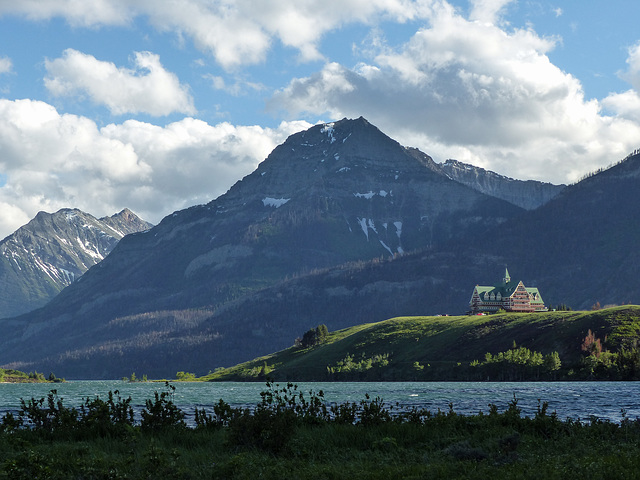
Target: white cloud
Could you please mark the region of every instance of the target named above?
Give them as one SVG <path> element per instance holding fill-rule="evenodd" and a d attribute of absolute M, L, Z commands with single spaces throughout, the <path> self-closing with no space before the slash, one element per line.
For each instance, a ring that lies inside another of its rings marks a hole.
<path fill-rule="evenodd" d="M 187 86 L 181 85 L 176 75 L 164 69 L 160 62 L 159 56 L 149 52 L 136 52 L 133 59 L 135 69 L 119 68 L 110 62 L 101 61 L 92 56 L 73 49 L 66 49 L 61 58 L 45 61 L 46 72 L 45 85 L 50 93 L 56 96 L 72 96 L 80 94 L 87 94 L 94 103 L 104 105 L 114 114 L 119 115 L 129 113 L 146 113 L 156 116 L 162 116 L 177 112 L 189 114 L 195 113 L 195 108 Z"/>
<path fill-rule="evenodd" d="M 602 105 L 619 116 L 640 124 L 640 95 L 634 90 L 625 91 L 627 92 L 611 94 L 601 101 Z M 637 142 L 640 146 L 640 137 Z"/>
<path fill-rule="evenodd" d="M 0 2 L 0 14 L 12 14 L 23 15 L 32 20 L 44 20 L 56 17 L 64 17 L 72 26 L 85 27 L 92 27 L 104 25 L 124 25 L 129 23 L 131 19 L 131 9 L 127 8 L 128 0 L 93 0 L 89 1 L 79 0 L 24 0 L 16 1 L 6 0 Z"/>
<path fill-rule="evenodd" d="M 640 42 L 628 49 L 628 57 L 626 61 L 629 67 L 627 71 L 621 74 L 621 77 L 627 81 L 632 85 L 636 92 L 640 92 Z"/>
<path fill-rule="evenodd" d="M 633 88 L 623 93 L 612 93 L 602 101 L 602 105 L 609 110 L 624 118 L 640 124 L 640 41 L 636 44 L 628 49 L 628 57 L 626 61 L 628 66 L 628 70 L 619 74 L 621 78 L 630 83 Z M 640 144 L 640 139 L 637 143 Z"/>
<path fill-rule="evenodd" d="M 210 74 L 206 74 L 202 77 L 211 82 L 211 85 L 214 89 L 224 91 L 233 96 L 240 96 L 249 91 L 258 91 L 265 90 L 264 86 L 258 83 L 246 81 L 240 78 L 235 78 L 231 83 L 227 83 L 223 77 Z"/>
<path fill-rule="evenodd" d="M 239 66 L 263 62 L 274 41 L 299 50 L 301 60 L 316 60 L 322 57 L 318 49 L 318 44 L 325 33 L 351 23 L 373 23 L 377 20 L 385 18 L 400 22 L 423 17 L 433 0 L 327 0 L 320 2 L 313 0 L 260 0 L 237 0 L 233 1 L 185 0 L 178 2 L 171 0 L 95 0 L 91 1 L 75 0 L 22 0 L 18 2 L 0 1 L 0 15 L 12 14 L 23 15 L 31 19 L 65 18 L 73 26 L 96 27 L 104 25 L 127 25 L 137 16 L 145 16 L 159 31 L 166 31 L 191 38 L 197 47 L 212 54 L 225 69 L 233 69 Z"/>
<path fill-rule="evenodd" d="M 276 130 L 252 126 L 235 126 L 225 123 L 213 126 L 190 117 L 162 127 L 131 120 L 99 129 L 91 119 L 73 115 L 60 115 L 54 107 L 43 102 L 28 100 L 0 100 L 0 170 L 7 178 L 6 184 L 0 187 L 0 237 L 6 236 L 25 223 L 41 210 L 52 212 L 64 207 L 76 207 L 96 216 L 110 215 L 127 206 L 149 221 L 156 222 L 173 211 L 209 201 L 223 193 L 238 179 L 254 170 L 273 148 L 290 134 L 311 126 L 303 122 L 282 123 Z"/>
<path fill-rule="evenodd" d="M 278 40 L 284 45 L 298 50 L 302 61 L 316 60 L 322 58 L 317 46 L 324 34 L 352 22 L 369 23 L 385 16 L 399 22 L 422 16 L 431 0 L 414 1 L 408 0 L 331 0 L 320 2 L 313 0 L 265 0 L 258 2 L 251 0 L 212 3 L 201 0 L 191 0 L 182 3 L 164 2 L 161 7 L 157 1 L 147 2 L 139 11 L 148 16 L 153 24 L 161 30 L 184 32 L 191 37 L 198 48 L 211 53 L 224 68 L 231 70 L 243 65 L 263 62 L 274 41 Z"/>
<path fill-rule="evenodd" d="M 500 18 L 500 14 L 508 4 L 513 2 L 513 0 L 471 0 L 472 8 L 470 15 L 470 20 L 490 24 L 496 23 Z"/>
<path fill-rule="evenodd" d="M 11 59 L 7 57 L 0 57 L 0 74 L 9 73 L 12 71 L 13 65 Z"/>
<path fill-rule="evenodd" d="M 328 64 L 319 72 L 308 77 L 294 80 L 271 99 L 269 108 L 286 110 L 295 115 L 306 112 L 316 115 L 329 114 L 332 118 L 365 116 L 384 131 L 405 145 L 417 146 L 441 161 L 449 157 L 471 162 L 510 176 L 560 182 L 571 182 L 588 172 L 622 158 L 635 147 L 640 134 L 640 126 L 629 119 L 604 116 L 597 100 L 585 100 L 580 82 L 551 63 L 547 55 L 555 46 L 557 39 L 540 36 L 530 29 L 505 29 L 500 27 L 497 13 L 508 1 L 477 1 L 473 17 L 491 21 L 472 21 L 463 17 L 445 2 L 434 7 L 429 26 L 421 30 L 398 52 L 385 51 L 376 57 L 375 62 L 350 69 L 335 63 Z M 635 58 L 632 54 L 629 72 L 634 71 Z"/>

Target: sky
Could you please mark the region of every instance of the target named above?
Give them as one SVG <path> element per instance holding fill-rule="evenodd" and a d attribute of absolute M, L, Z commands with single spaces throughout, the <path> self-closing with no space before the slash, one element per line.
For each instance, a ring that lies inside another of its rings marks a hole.
<path fill-rule="evenodd" d="M 560 183 L 574 183 L 587 174 L 621 160 L 640 146 L 640 3 L 635 0 L 468 0 L 127 0 L 0 0 L 0 238 L 7 236 L 41 212 L 75 207 L 100 218 L 128 208 L 154 224 L 174 211 L 213 200 L 254 169 L 273 149 L 294 133 L 318 123 L 362 116 L 403 145 L 419 148 L 440 163 L 452 157 L 514 178 Z"/>

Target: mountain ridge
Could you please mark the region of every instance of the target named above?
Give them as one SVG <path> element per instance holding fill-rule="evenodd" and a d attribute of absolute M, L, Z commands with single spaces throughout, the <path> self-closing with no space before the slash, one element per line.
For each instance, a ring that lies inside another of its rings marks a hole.
<path fill-rule="evenodd" d="M 471 187 L 481 192 L 510 202 L 527 210 L 533 210 L 547 203 L 558 195 L 566 186 L 529 180 L 524 181 L 515 179 L 452 159 L 448 159 L 438 167 L 452 179 Z"/>
<path fill-rule="evenodd" d="M 23 313 L 42 306 L 64 288 L 74 282 L 92 266 L 105 258 L 121 238 L 130 233 L 150 228 L 151 224 L 142 220 L 127 208 L 116 214 L 98 219 L 78 209 L 66 208 L 53 213 L 40 212 L 28 223 L 0 241 L 0 283 L 3 287 L 0 291 L 0 317 L 6 317 Z"/>

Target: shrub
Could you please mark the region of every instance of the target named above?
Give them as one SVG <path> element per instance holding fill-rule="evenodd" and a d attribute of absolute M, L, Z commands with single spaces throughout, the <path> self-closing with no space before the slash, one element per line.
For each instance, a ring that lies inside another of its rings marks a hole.
<path fill-rule="evenodd" d="M 141 429 L 144 431 L 158 431 L 169 428 L 185 428 L 186 424 L 184 421 L 185 414 L 175 405 L 172 399 L 175 387 L 167 382 L 164 383 L 168 391 L 160 392 L 154 392 L 154 400 L 146 399 L 145 406 L 141 414 Z"/>
<path fill-rule="evenodd" d="M 213 415 L 207 414 L 204 408 L 200 411 L 197 407 L 195 410 L 195 420 L 196 428 L 212 428 L 216 429 L 221 427 L 228 426 L 232 418 L 242 413 L 242 409 L 233 408 L 227 403 L 220 399 L 218 403 L 213 408 Z"/>
<path fill-rule="evenodd" d="M 78 421 L 78 411 L 74 408 L 68 408 L 64 406 L 62 398 L 58 397 L 56 390 L 51 390 L 47 397 L 45 406 L 45 398 L 41 398 L 37 400 L 33 398 L 26 402 L 21 398 L 21 406 L 19 414 L 21 424 L 30 427 L 35 431 L 47 434 L 60 433 L 69 433 L 77 427 Z"/>
<path fill-rule="evenodd" d="M 370 400 L 369 394 L 365 394 L 366 399 L 360 402 L 360 406 L 361 408 L 359 418 L 359 423 L 364 426 L 378 425 L 382 423 L 388 422 L 392 419 L 390 411 L 385 406 L 383 401 L 380 397 L 376 397 L 374 400 Z"/>
<path fill-rule="evenodd" d="M 81 406 L 79 422 L 81 427 L 89 434 L 93 436 L 103 436 L 113 435 L 118 436 L 130 431 L 134 424 L 134 414 L 131 405 L 131 397 L 124 399 L 119 396 L 119 391 L 109 392 L 107 402 L 97 397 L 93 399 L 86 398 L 85 403 Z"/>
<path fill-rule="evenodd" d="M 278 384 L 267 382 L 267 390 L 261 392 L 261 401 L 252 413 L 249 409 L 238 411 L 229 419 L 229 442 L 234 445 L 255 447 L 276 454 L 281 452 L 287 445 L 298 426 L 305 424 L 317 424 L 325 422 L 330 418 L 321 390 L 318 394 L 310 391 L 308 401 L 302 392 L 297 390 L 298 386 L 290 383 L 280 389 Z"/>

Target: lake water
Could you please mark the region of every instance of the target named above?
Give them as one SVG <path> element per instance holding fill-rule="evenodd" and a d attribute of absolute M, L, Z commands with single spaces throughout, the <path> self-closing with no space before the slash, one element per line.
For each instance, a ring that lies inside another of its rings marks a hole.
<path fill-rule="evenodd" d="M 640 418 L 640 382 L 434 382 L 336 383 L 300 382 L 297 387 L 305 393 L 323 391 L 326 401 L 330 403 L 357 402 L 364 399 L 367 392 L 372 399 L 378 396 L 389 406 L 398 404 L 406 408 L 417 407 L 426 408 L 435 413 L 439 409 L 447 412 L 451 402 L 455 412 L 462 414 L 488 413 L 490 404 L 496 404 L 501 413 L 516 396 L 523 415 L 531 416 L 537 411 L 538 399 L 549 402 L 549 412 L 556 411 L 560 419 L 569 418 L 587 420 L 592 416 L 617 422 L 623 418 L 622 409 L 630 419 Z M 120 381 L 72 381 L 59 384 L 0 384 L 0 418 L 6 411 L 18 411 L 21 399 L 46 397 L 50 390 L 56 389 L 65 406 L 80 406 L 86 397 L 107 399 L 108 392 L 118 390 L 123 398 L 132 397 L 132 403 L 138 413 L 144 406 L 145 400 L 153 397 L 155 391 L 166 391 L 163 383 L 131 383 Z M 194 407 L 203 408 L 211 407 L 221 399 L 233 406 L 255 406 L 260 400 L 260 392 L 266 389 L 265 383 L 240 383 L 232 382 L 210 383 L 176 383 L 173 400 L 188 416 L 187 421 L 193 415 Z"/>

